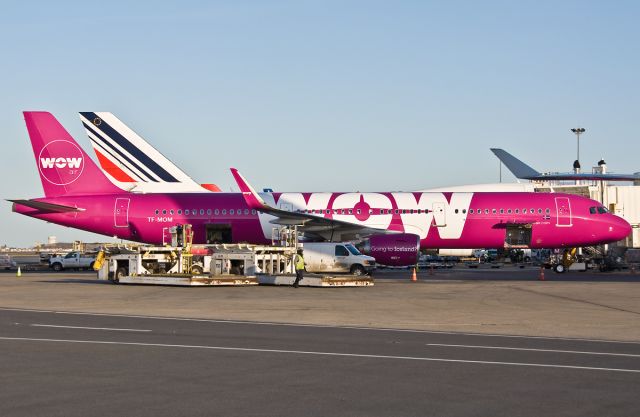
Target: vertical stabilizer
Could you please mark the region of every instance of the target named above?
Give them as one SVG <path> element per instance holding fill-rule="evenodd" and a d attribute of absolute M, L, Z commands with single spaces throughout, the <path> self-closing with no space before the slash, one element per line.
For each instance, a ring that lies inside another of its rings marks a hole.
<path fill-rule="evenodd" d="M 516 178 L 523 179 L 534 179 L 542 175 L 542 174 L 502 149 L 495 148 L 491 148 L 491 150 L 508 169 L 513 173 Z"/>
<path fill-rule="evenodd" d="M 45 112 L 37 112 L 25 111 L 24 116 L 44 191 L 46 197 L 54 197 L 66 195 L 116 193 L 121 191 L 110 182 L 102 172 L 52 114 Z"/>
<path fill-rule="evenodd" d="M 217 187 L 210 185 L 204 187 L 196 182 L 161 153 L 114 115 L 108 112 L 80 112 L 80 118 L 87 133 L 102 169 L 116 186 L 136 192 L 198 192 L 221 191 Z"/>

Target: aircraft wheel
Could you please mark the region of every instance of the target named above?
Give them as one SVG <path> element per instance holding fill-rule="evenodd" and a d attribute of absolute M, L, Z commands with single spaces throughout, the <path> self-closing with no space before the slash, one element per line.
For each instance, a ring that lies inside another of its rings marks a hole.
<path fill-rule="evenodd" d="M 560 264 L 559 264 L 554 267 L 554 271 L 557 273 L 563 273 L 565 272 L 565 268 L 564 265 Z"/>

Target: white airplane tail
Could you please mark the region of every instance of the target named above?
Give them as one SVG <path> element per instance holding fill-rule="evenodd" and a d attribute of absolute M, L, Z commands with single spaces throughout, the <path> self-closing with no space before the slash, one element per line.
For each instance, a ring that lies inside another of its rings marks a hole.
<path fill-rule="evenodd" d="M 128 191 L 149 193 L 158 192 L 202 192 L 219 191 L 218 187 L 212 184 L 206 184 L 200 185 L 157 150 L 110 112 L 80 112 L 80 118 L 88 135 L 102 170 L 115 185 Z"/>

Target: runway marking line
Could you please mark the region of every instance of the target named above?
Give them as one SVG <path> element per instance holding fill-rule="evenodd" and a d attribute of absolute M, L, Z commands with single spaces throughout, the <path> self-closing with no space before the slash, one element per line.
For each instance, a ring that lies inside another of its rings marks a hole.
<path fill-rule="evenodd" d="M 153 330 L 141 329 L 117 328 L 92 327 L 73 326 L 59 325 L 37 324 L 29 324 L 29 326 L 34 327 L 60 328 L 74 329 L 89 330 L 114 331 L 138 332 L 150 332 Z"/>
<path fill-rule="evenodd" d="M 516 366 L 549 368 L 600 371 L 636 373 L 640 373 L 640 369 L 608 368 L 564 365 L 508 362 L 454 359 L 423 357 L 399 356 L 384 355 L 310 351 L 305 351 L 274 349 L 248 348 L 216 346 L 192 345 L 167 344 L 153 343 L 80 340 L 33 338 L 4 337 L 0 336 L 0 340 L 64 343 L 95 344 L 110 345 L 133 346 L 196 349 L 227 351 L 250 352 L 274 353 L 342 357 L 349 357 L 379 359 L 408 360 L 414 361 L 437 362 L 459 363 Z"/>
<path fill-rule="evenodd" d="M 239 324 L 271 326 L 294 327 L 323 328 L 336 329 L 356 330 L 426 334 L 435 334 L 505 338 L 537 339 L 544 340 L 579 341 L 599 343 L 607 343 L 640 345 L 640 342 L 632 341 L 579 338 L 544 336 L 533 336 L 501 334 L 445 331 L 431 330 L 387 328 L 381 327 L 382 328 L 359 326 L 342 326 L 315 324 L 266 322 L 239 320 L 211 319 L 152 316 L 118 314 L 64 311 L 10 308 L 0 307 L 0 311 L 11 311 L 76 315 L 80 315 L 102 317 L 113 317 L 134 318 L 156 320 L 169 320 L 180 321 L 203 322 L 227 324 Z"/>
<path fill-rule="evenodd" d="M 551 352 L 556 353 L 566 353 L 577 354 L 596 355 L 617 356 L 626 357 L 640 357 L 640 354 L 627 354 L 603 352 L 580 351 L 547 349 L 529 348 L 520 348 L 510 347 L 492 346 L 470 345 L 449 344 L 429 343 L 425 346 L 448 347 L 478 349 L 512 350 L 517 351 Z"/>

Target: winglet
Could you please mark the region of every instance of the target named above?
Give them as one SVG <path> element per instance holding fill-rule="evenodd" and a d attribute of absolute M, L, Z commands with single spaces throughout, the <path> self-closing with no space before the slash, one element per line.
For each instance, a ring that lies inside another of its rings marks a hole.
<path fill-rule="evenodd" d="M 491 148 L 491 150 L 508 169 L 513 173 L 516 178 L 523 179 L 533 179 L 542 175 L 542 174 L 502 149 Z"/>
<path fill-rule="evenodd" d="M 235 168 L 231 168 L 232 174 L 248 206 L 254 209 L 263 209 L 269 207 L 264 201 L 257 193 L 254 189 Z"/>

